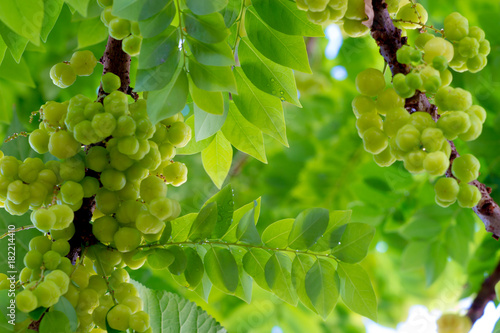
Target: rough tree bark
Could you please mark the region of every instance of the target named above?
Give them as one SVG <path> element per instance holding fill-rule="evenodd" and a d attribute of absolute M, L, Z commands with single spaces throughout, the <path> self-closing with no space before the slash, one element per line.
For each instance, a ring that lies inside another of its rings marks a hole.
<path fill-rule="evenodd" d="M 398 63 L 396 56 L 396 51 L 406 43 L 406 38 L 401 36 L 401 31 L 395 27 L 387 10 L 387 6 L 384 0 L 372 0 L 374 15 L 373 24 L 371 28 L 371 34 L 379 47 L 381 53 L 391 70 L 393 76 L 399 73 L 406 74 L 410 71 L 408 66 Z M 475 186 L 480 190 L 482 197 L 480 201 L 473 209 L 474 211 L 484 224 L 487 231 L 492 233 L 494 238 L 498 239 L 500 236 L 500 208 L 490 195 L 492 189 L 476 180 L 470 183 Z M 492 274 L 492 275 L 485 280 L 467 314 L 473 323 L 483 315 L 486 304 L 495 298 L 495 293 L 494 286 L 500 279 L 500 262 Z M 439 117 L 437 111 L 437 107 L 429 102 L 429 100 L 424 93 L 417 91 L 414 96 L 406 100 L 405 107 L 410 113 L 418 111 L 424 111 L 430 113 L 436 122 Z M 446 174 L 447 177 L 453 177 L 451 170 L 452 161 L 459 156 L 453 141 L 449 141 L 451 147 L 450 166 Z"/>

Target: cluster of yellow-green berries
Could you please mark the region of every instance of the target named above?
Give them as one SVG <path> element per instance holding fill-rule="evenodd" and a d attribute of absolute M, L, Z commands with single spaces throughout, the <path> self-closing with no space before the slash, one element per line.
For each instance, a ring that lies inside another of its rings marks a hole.
<path fill-rule="evenodd" d="M 403 161 L 406 169 L 412 173 L 426 172 L 432 176 L 443 176 L 450 166 L 451 147 L 447 140 L 453 140 L 458 137 L 466 141 L 474 140 L 481 132 L 486 113 L 480 106 L 473 106 L 470 93 L 458 88 L 442 87 L 437 92 L 436 99 L 442 112 L 437 123 L 428 112 L 414 112 L 410 115 L 405 108 L 405 99 L 399 95 L 394 88 L 386 88 L 384 75 L 378 70 L 369 68 L 359 73 L 356 79 L 356 86 L 361 95 L 355 97 L 352 103 L 353 110 L 357 118 L 356 125 L 359 135 L 363 140 L 365 150 L 373 154 L 375 162 L 381 166 L 390 166 L 397 160 Z M 455 159 L 452 168 L 452 173 L 460 182 L 455 179 L 440 179 L 436 184 L 436 202 L 442 206 L 448 206 L 457 201 L 461 207 L 474 207 L 481 197 L 479 190 L 469 183 L 477 178 L 479 170 L 479 162 L 470 154 Z"/>
<path fill-rule="evenodd" d="M 29 250 L 24 258 L 25 268 L 20 272 L 19 281 L 24 289 L 16 294 L 16 307 L 23 312 L 28 313 L 40 307 L 51 308 L 59 302 L 61 297 L 66 298 L 76 311 L 78 322 L 77 332 L 106 332 L 106 323 L 113 329 L 124 331 L 130 328 L 137 332 L 152 332 L 149 321 L 149 315 L 143 311 L 143 303 L 135 286 L 130 283 L 129 273 L 122 267 L 130 263 L 132 269 L 136 269 L 144 263 L 145 259 L 136 261 L 132 260 L 130 256 L 123 255 L 119 252 L 101 245 L 95 245 L 87 250 L 87 256 L 73 265 L 66 256 L 70 250 L 70 245 L 65 238 L 56 238 L 51 234 L 46 236 L 38 236 L 32 239 L 29 244 Z M 0 288 L 6 289 L 8 285 L 2 281 L 8 281 L 3 273 L 0 277 Z"/>
<path fill-rule="evenodd" d="M 368 33 L 370 28 L 361 23 L 368 18 L 365 12 L 365 0 L 296 0 L 296 4 L 299 9 L 307 12 L 307 16 L 310 21 L 317 24 L 332 23 L 336 23 L 342 25 L 344 32 L 351 37 L 359 37 Z M 395 14 L 401 11 L 403 16 L 408 16 L 404 13 L 408 13 L 412 14 L 411 18 L 414 18 L 415 11 L 409 1 L 405 0 L 386 0 L 389 13 Z"/>
<path fill-rule="evenodd" d="M 97 63 L 97 60 L 92 52 L 87 50 L 82 51 L 78 51 L 73 54 L 69 62 L 64 62 L 58 63 L 51 68 L 50 72 L 50 76 L 54 84 L 61 88 L 66 88 L 72 85 L 76 80 L 76 76 L 88 76 L 92 74 Z"/>
<path fill-rule="evenodd" d="M 107 28 L 110 36 L 117 40 L 122 40 L 122 50 L 131 56 L 135 56 L 139 55 L 142 43 L 142 38 L 138 22 L 132 21 L 117 17 L 112 13 L 113 0 L 97 0 L 99 6 L 104 9 L 101 14 L 101 20 Z"/>
<path fill-rule="evenodd" d="M 117 89 L 121 86 L 120 78 L 111 72 L 102 77 L 102 88 L 108 94 L 97 103 L 82 95 L 77 95 L 62 103 L 51 101 L 41 106 L 39 128 L 29 134 L 29 142 L 32 149 L 40 154 L 49 153 L 58 159 L 44 163 L 40 158 L 30 158 L 20 161 L 11 156 L 0 156 L 0 201 L 11 215 L 21 215 L 32 209 L 31 220 L 34 226 L 46 235 L 32 239 L 29 251 L 24 259 L 25 266 L 19 278 L 25 289 L 17 295 L 18 310 L 29 312 L 41 306 L 51 308 L 64 296 L 75 307 L 79 320 L 78 333 L 107 328 L 106 324 L 120 332 L 131 328 L 136 332 L 151 332 L 148 315 L 142 311 L 142 303 L 123 266 L 139 269 L 147 258 L 134 258 L 140 245 L 159 240 L 169 221 L 179 216 L 181 209 L 178 201 L 166 197 L 168 185 L 179 186 L 186 182 L 188 169 L 185 164 L 174 160 L 176 149 L 186 146 L 193 135 L 180 112 L 154 125 L 149 119 L 146 99 L 134 100 Z M 65 257 L 70 250 L 69 242 L 75 235 L 74 212 L 81 208 L 85 199 L 95 198 L 96 208 L 92 216 L 92 233 L 100 243 L 89 248 L 75 266 Z"/>

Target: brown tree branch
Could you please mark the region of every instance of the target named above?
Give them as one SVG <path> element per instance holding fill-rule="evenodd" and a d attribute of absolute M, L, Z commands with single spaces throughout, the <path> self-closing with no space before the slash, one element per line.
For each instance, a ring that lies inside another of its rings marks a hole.
<path fill-rule="evenodd" d="M 137 94 L 133 92 L 130 86 L 130 70 L 131 56 L 124 52 L 122 48 L 122 40 L 117 40 L 109 36 L 104 54 L 100 60 L 100 62 L 103 66 L 103 74 L 110 72 L 115 74 L 121 78 L 121 86 L 118 90 L 131 95 L 135 99 L 137 99 Z M 103 91 L 102 84 L 99 89 L 99 99 L 107 94 Z"/>
<path fill-rule="evenodd" d="M 371 34 L 380 49 L 380 53 L 384 58 L 391 70 L 393 76 L 399 73 L 406 74 L 410 71 L 410 67 L 397 62 L 396 51 L 406 43 L 406 37 L 401 37 L 401 30 L 395 27 L 387 10 L 387 6 L 384 0 L 372 0 L 374 15 L 374 20 L 371 29 Z M 476 180 L 470 183 L 475 186 L 480 190 L 482 197 L 478 204 L 472 209 L 483 222 L 487 231 L 492 233 L 494 238 L 498 239 L 500 236 L 500 208 L 496 202 L 490 196 L 491 189 Z M 436 122 L 439 117 L 436 106 L 430 103 L 425 93 L 418 91 L 413 97 L 406 99 L 405 108 L 411 113 L 418 111 L 424 111 L 429 113 Z M 453 177 L 451 170 L 451 165 L 454 159 L 459 156 L 455 146 L 451 140 L 450 144 L 452 152 L 450 159 L 450 168 L 446 174 L 447 177 Z"/>
<path fill-rule="evenodd" d="M 499 262 L 492 274 L 486 278 L 481 287 L 481 288 L 476 296 L 467 313 L 467 315 L 471 321 L 473 323 L 479 319 L 484 314 L 484 310 L 486 306 L 489 302 L 494 300 L 496 296 L 495 290 L 495 286 L 500 280 L 500 262 Z"/>

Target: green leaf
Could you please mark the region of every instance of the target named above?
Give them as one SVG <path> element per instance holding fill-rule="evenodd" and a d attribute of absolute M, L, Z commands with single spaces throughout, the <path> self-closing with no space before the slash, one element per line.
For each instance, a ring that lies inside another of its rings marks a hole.
<path fill-rule="evenodd" d="M 184 276 L 186 280 L 189 285 L 188 288 L 192 289 L 196 288 L 200 283 L 203 277 L 204 273 L 204 269 L 203 262 L 199 255 L 197 251 L 192 248 L 184 248 L 185 256 L 186 254 L 187 264 L 186 268 L 184 272 Z"/>
<path fill-rule="evenodd" d="M 71 331 L 73 332 L 77 330 L 78 324 L 78 318 L 75 309 L 66 297 L 62 296 L 61 298 L 60 296 L 58 303 L 57 303 L 53 306 L 53 310 L 62 312 L 68 319 L 70 324 Z"/>
<path fill-rule="evenodd" d="M 315 262 L 313 257 L 309 255 L 297 253 L 292 263 L 292 267 L 291 274 L 292 283 L 296 291 L 301 302 L 307 307 L 313 311 L 317 311 L 316 310 L 309 297 L 306 290 L 305 281 L 307 272 L 311 269 Z"/>
<path fill-rule="evenodd" d="M 21 36 L 12 31 L 12 30 L 0 21 L 0 34 L 4 42 L 7 46 L 15 61 L 19 63 L 27 45 L 29 41 L 28 39 Z"/>
<path fill-rule="evenodd" d="M 8 53 L 4 58 L 4 59 L 0 66 L 0 77 L 4 78 L 8 80 L 21 83 L 26 85 L 26 86 L 34 88 L 35 84 L 32 77 L 28 66 L 25 60 L 21 59 L 19 63 L 16 63 L 13 57 Z"/>
<path fill-rule="evenodd" d="M 44 5 L 43 0 L 25 0 L 21 1 L 15 0 L 2 0 L 0 3 L 0 20 L 10 29 L 17 34 L 29 40 L 36 45 L 40 45 L 40 37 L 44 13 Z"/>
<path fill-rule="evenodd" d="M 377 321 L 377 299 L 370 280 L 369 277 L 363 268 L 358 264 L 348 264 L 340 262 L 338 265 L 337 269 L 340 279 L 340 293 L 343 301 L 348 308 L 355 312 L 375 321 Z"/>
<path fill-rule="evenodd" d="M 430 245 L 428 255 L 425 262 L 426 283 L 428 287 L 429 286 L 434 283 L 437 279 L 443 272 L 446 266 L 448 256 L 445 248 L 443 244 L 439 241 L 435 241 Z"/>
<path fill-rule="evenodd" d="M 0 35 L 0 65 L 3 61 L 4 57 L 7 50 L 7 46 Z"/>
<path fill-rule="evenodd" d="M 444 242 L 448 253 L 451 258 L 461 265 L 465 267 L 468 261 L 469 257 L 469 248 L 468 239 L 469 235 L 464 233 L 463 229 L 456 225 L 451 225 L 446 232 L 446 242 Z"/>
<path fill-rule="evenodd" d="M 187 259 L 186 255 L 184 251 L 181 247 L 176 245 L 172 245 L 167 248 L 168 251 L 174 256 L 174 260 L 168 267 L 170 273 L 174 275 L 178 275 L 182 274 L 185 270 L 187 266 Z"/>
<path fill-rule="evenodd" d="M 172 22 L 177 12 L 174 1 L 169 0 L 167 5 L 158 13 L 150 18 L 138 22 L 141 34 L 145 38 L 150 38 L 156 36 L 165 30 Z"/>
<path fill-rule="evenodd" d="M 352 211 L 348 210 L 330 211 L 329 216 L 329 221 L 328 226 L 324 234 L 324 237 L 322 237 L 312 246 L 310 250 L 316 252 L 323 252 L 333 248 L 339 245 L 340 239 L 345 229 L 346 225 L 350 220 Z"/>
<path fill-rule="evenodd" d="M 257 206 L 257 202 L 254 202 L 254 207 L 249 211 L 240 219 L 236 232 L 236 236 L 238 241 L 243 242 L 254 245 L 258 245 L 262 244 L 262 241 L 256 227 L 255 222 L 255 206 Z"/>
<path fill-rule="evenodd" d="M 165 227 L 162 232 L 159 242 L 159 244 L 165 244 L 168 242 L 169 242 L 172 232 L 172 226 L 169 220 L 165 222 Z"/>
<path fill-rule="evenodd" d="M 177 27 L 169 26 L 164 32 L 157 36 L 150 38 L 145 38 L 142 43 L 138 66 L 139 69 L 146 69 L 155 67 L 168 61 L 173 55 L 179 51 L 179 31 Z"/>
<path fill-rule="evenodd" d="M 308 209 L 300 213 L 295 220 L 289 235 L 288 240 L 289 247 L 295 249 L 307 249 L 314 245 L 318 239 L 322 236 L 328 226 L 329 216 L 328 210 L 323 208 L 311 208 L 313 209 Z"/>
<path fill-rule="evenodd" d="M 196 140 L 196 138 L 192 138 L 186 146 L 181 148 L 176 149 L 176 155 L 191 155 L 196 154 L 202 151 L 209 146 L 212 141 L 214 137 L 209 137 L 200 141 Z M 194 116 L 191 116 L 184 122 L 191 127 L 192 133 L 196 133 L 195 132 L 194 124 L 195 120 Z M 148 99 L 149 100 L 150 96 Z"/>
<path fill-rule="evenodd" d="M 214 13 L 207 15 L 199 16 L 188 11 L 183 11 L 183 19 L 186 31 L 188 35 L 204 43 L 219 43 L 224 41 L 229 34 L 229 30 L 226 28 L 223 17 L 220 13 Z"/>
<path fill-rule="evenodd" d="M 42 319 L 40 323 L 39 330 L 40 333 L 52 333 L 56 332 L 61 333 L 68 333 L 75 332 L 71 328 L 69 319 L 63 312 L 57 311 L 49 311 L 51 312 L 46 312 Z"/>
<path fill-rule="evenodd" d="M 174 254 L 170 251 L 166 249 L 160 248 L 156 248 L 158 249 L 155 249 L 149 254 L 147 258 L 147 262 L 151 267 L 152 269 L 159 270 L 168 268 L 170 264 L 174 262 L 175 258 Z"/>
<path fill-rule="evenodd" d="M 263 91 L 279 98 L 283 101 L 287 101 L 297 106 L 302 107 L 298 98 L 294 75 L 291 69 L 277 64 L 268 59 L 255 49 L 247 37 L 241 39 L 238 49 L 238 54 L 241 66 L 245 74 L 254 85 Z"/>
<path fill-rule="evenodd" d="M 311 22 L 307 17 L 306 13 L 298 9 L 294 2 L 287 0 L 253 0 L 252 4 L 259 15 L 269 26 L 285 34 L 294 35 L 314 37 L 320 37 L 324 36 L 322 27 Z"/>
<path fill-rule="evenodd" d="M 69 5 L 75 10 L 83 16 L 85 17 L 87 16 L 88 8 L 88 7 L 90 0 L 65 0 L 65 2 Z"/>
<path fill-rule="evenodd" d="M 192 58 L 189 58 L 188 64 L 190 76 L 197 87 L 207 91 L 227 91 L 235 94 L 237 93 L 236 82 L 230 66 L 208 66 L 200 64 Z"/>
<path fill-rule="evenodd" d="M 273 248 L 286 249 L 288 246 L 289 235 L 291 231 L 293 226 L 294 220 L 293 218 L 282 219 L 271 224 L 263 231 L 262 236 L 262 240 L 266 246 Z"/>
<path fill-rule="evenodd" d="M 205 65 L 216 66 L 231 66 L 235 65 L 234 56 L 232 51 L 228 43 L 224 41 L 219 43 L 211 44 L 207 43 L 203 43 L 194 39 L 187 35 L 186 40 L 193 55 L 198 62 Z"/>
<path fill-rule="evenodd" d="M 281 101 L 276 97 L 268 95 L 256 87 L 245 75 L 240 67 L 234 67 L 234 73 L 237 85 L 238 95 L 233 95 L 233 100 L 238 109 L 247 120 L 260 129 L 264 133 L 274 138 L 287 147 L 288 145 L 286 133 L 286 128 L 283 109 Z"/>
<path fill-rule="evenodd" d="M 224 20 L 226 27 L 231 27 L 238 18 L 240 14 L 241 9 L 243 0 L 228 0 L 228 4 L 227 5 L 221 12 L 224 18 Z"/>
<path fill-rule="evenodd" d="M 224 114 L 224 100 L 222 92 L 213 92 L 200 89 L 191 81 L 189 85 L 189 90 L 194 103 L 201 109 L 206 112 L 211 114 L 220 115 Z"/>
<path fill-rule="evenodd" d="M 233 190 L 230 184 L 228 184 L 221 190 L 205 202 L 204 206 L 215 202 L 217 205 L 217 221 L 214 229 L 213 236 L 218 239 L 224 235 L 230 226 L 234 210 L 234 195 Z"/>
<path fill-rule="evenodd" d="M 203 207 L 200 212 L 195 219 L 193 223 L 189 232 L 188 239 L 195 241 L 202 240 L 208 238 L 213 234 L 214 230 L 217 220 L 218 215 L 217 212 L 217 204 L 214 202 L 212 202 Z"/>
<path fill-rule="evenodd" d="M 43 42 L 46 42 L 49 34 L 52 30 L 61 12 L 62 8 L 64 4 L 64 0 L 44 0 L 44 12 L 41 30 L 40 36 Z"/>
<path fill-rule="evenodd" d="M 220 189 L 229 172 L 231 166 L 233 153 L 232 146 L 219 130 L 214 138 L 208 147 L 203 150 L 201 155 L 202 159 L 203 167 L 216 186 Z"/>
<path fill-rule="evenodd" d="M 186 5 L 194 14 L 199 15 L 205 15 L 220 11 L 228 4 L 228 0 L 213 0 L 209 1 L 199 0 L 186 0 Z"/>
<path fill-rule="evenodd" d="M 235 291 L 238 285 L 239 278 L 238 275 L 238 266 L 233 256 L 229 250 L 224 248 L 212 247 L 207 252 L 204 258 L 205 269 L 212 283 L 222 291 L 231 293 Z"/>
<path fill-rule="evenodd" d="M 424 266 L 428 253 L 429 247 L 429 243 L 425 241 L 411 241 L 405 247 L 401 256 L 401 269 L 405 271 L 416 269 Z"/>
<path fill-rule="evenodd" d="M 234 212 L 232 221 L 231 225 L 222 239 L 227 242 L 237 242 L 236 232 L 239 222 L 246 213 L 252 209 L 254 209 L 254 221 L 258 221 L 260 213 L 261 201 L 260 197 L 255 200 L 239 208 Z"/>
<path fill-rule="evenodd" d="M 41 319 L 44 313 L 46 312 L 47 308 L 41 306 L 37 308 L 28 313 L 30 319 L 37 321 Z"/>
<path fill-rule="evenodd" d="M 333 249 L 332 254 L 336 256 L 341 261 L 349 263 L 356 263 L 362 260 L 366 255 L 370 244 L 375 233 L 375 229 L 370 225 L 363 223 L 349 223 L 345 229 L 340 240 L 340 244 Z"/>
<path fill-rule="evenodd" d="M 306 292 L 314 307 L 319 315 L 326 319 L 336 305 L 339 295 L 340 281 L 337 273 L 333 265 L 329 260 L 322 258 L 318 258 L 311 268 L 308 271 L 305 277 L 305 286 Z"/>
<path fill-rule="evenodd" d="M 177 218 L 171 221 L 172 229 L 172 242 L 182 242 L 188 239 L 189 232 L 198 214 L 196 213 L 192 213 Z"/>
<path fill-rule="evenodd" d="M 150 91 L 164 89 L 174 76 L 179 66 L 180 56 L 180 51 L 176 50 L 166 59 L 164 63 L 155 67 L 148 69 L 138 69 L 137 72 L 136 84 L 135 91 Z"/>
<path fill-rule="evenodd" d="M 243 117 L 234 104 L 235 103 L 230 102 L 228 115 L 223 127 L 222 126 L 222 131 L 225 136 L 234 147 L 243 152 L 254 157 L 264 163 L 267 163 L 267 161 L 262 133 L 260 130 Z"/>
<path fill-rule="evenodd" d="M 79 25 L 77 38 L 78 40 L 78 47 L 79 49 L 94 45 L 103 41 L 107 39 L 108 35 L 108 30 L 102 22 L 99 17 L 83 20 Z"/>
<path fill-rule="evenodd" d="M 271 256 L 271 253 L 263 249 L 257 248 L 250 248 L 249 250 L 243 257 L 242 263 L 245 270 L 255 281 L 259 286 L 265 290 L 271 291 L 267 283 L 265 275 L 265 268 L 266 264 Z"/>
<path fill-rule="evenodd" d="M 148 94 L 147 104 L 147 110 L 149 117 L 153 124 L 155 124 L 178 113 L 185 107 L 189 89 L 189 85 L 186 73 L 180 66 L 170 82 L 161 90 L 153 91 Z"/>
<path fill-rule="evenodd" d="M 238 285 L 233 295 L 241 299 L 247 303 L 250 303 L 252 294 L 253 280 L 249 274 L 247 274 L 242 265 L 243 258 L 247 251 L 247 249 L 240 247 L 232 247 L 231 252 L 235 260 L 238 264 L 238 270 L 239 278 Z"/>
<path fill-rule="evenodd" d="M 151 0 L 114 0 L 113 5 L 112 14 L 119 17 L 129 20 L 134 21 L 138 21 L 148 19 L 162 10 L 166 4 L 165 1 Z"/>
<path fill-rule="evenodd" d="M 289 257 L 281 253 L 274 253 L 267 262 L 265 268 L 265 275 L 267 284 L 276 295 L 277 296 L 288 303 L 293 305 L 297 305 L 298 297 L 294 288 L 293 287 L 291 279 L 291 265 L 292 263 Z"/>
<path fill-rule="evenodd" d="M 195 139 L 199 141 L 213 136 L 213 135 L 219 131 L 224 124 L 228 114 L 229 107 L 225 107 L 224 114 L 222 115 L 216 115 L 208 113 L 199 108 L 196 104 L 193 105 L 194 111 L 194 119 L 195 135 Z"/>
<path fill-rule="evenodd" d="M 258 15 L 252 6 L 246 11 L 245 20 L 245 25 L 248 37 L 257 50 L 269 59 L 281 65 L 300 71 L 307 73 L 312 73 L 309 65 L 308 56 L 303 36 L 293 36 L 282 33 L 268 26 Z"/>
<path fill-rule="evenodd" d="M 401 228 L 400 232 L 403 237 L 409 240 L 428 240 L 438 236 L 443 230 L 445 225 L 447 225 L 451 217 L 448 210 L 435 205 L 420 209 L 411 217 L 410 221 Z"/>
<path fill-rule="evenodd" d="M 151 332 L 174 333 L 202 332 L 219 333 L 226 333 L 226 330 L 208 314 L 194 303 L 176 294 L 164 291 L 149 289 L 134 281 L 133 282 L 140 293 L 140 297 L 144 304 L 144 311 L 150 315 Z"/>

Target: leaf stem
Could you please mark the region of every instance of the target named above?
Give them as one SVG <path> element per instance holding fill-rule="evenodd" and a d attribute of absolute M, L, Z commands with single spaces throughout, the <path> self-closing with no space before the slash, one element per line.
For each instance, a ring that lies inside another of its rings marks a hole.
<path fill-rule="evenodd" d="M 7 232 L 0 236 L 0 239 L 2 239 L 6 237 L 11 233 L 35 228 L 35 226 L 33 225 L 26 225 L 28 226 L 23 226 Z"/>
<path fill-rule="evenodd" d="M 140 246 L 140 248 L 149 248 L 162 247 L 173 245 L 186 245 L 190 246 L 201 245 L 206 244 L 211 246 L 216 245 L 220 245 L 229 247 L 242 247 L 252 249 L 260 249 L 275 252 L 287 252 L 295 254 L 304 254 L 314 256 L 317 258 L 320 257 L 329 258 L 338 261 L 340 261 L 335 257 L 326 253 L 321 254 L 319 253 L 314 253 L 307 251 L 299 250 L 295 250 L 287 248 L 284 249 L 280 248 L 274 248 L 249 244 L 241 243 L 230 243 L 221 241 L 207 240 L 196 242 L 193 241 L 173 242 L 163 244 L 152 244 Z"/>

